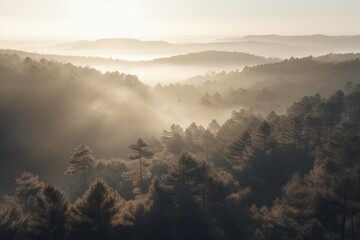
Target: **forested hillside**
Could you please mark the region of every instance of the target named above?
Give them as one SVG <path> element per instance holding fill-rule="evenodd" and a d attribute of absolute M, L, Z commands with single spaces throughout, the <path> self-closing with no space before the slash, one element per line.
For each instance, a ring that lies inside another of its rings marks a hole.
<path fill-rule="evenodd" d="M 207 82 L 198 86 L 183 84 L 158 85 L 153 88 L 143 84 L 136 76 L 111 72 L 102 73 L 89 67 L 76 67 L 71 64 L 63 64 L 42 59 L 38 61 L 7 54 L 0 54 L 0 64 L 1 100 L 0 104 L 1 116 L 0 154 L 4 160 L 1 164 L 6 164 L 12 167 L 2 169 L 1 175 L 2 193 L 7 193 L 10 185 L 5 180 L 14 177 L 24 170 L 41 172 L 43 177 L 64 187 L 67 183 L 62 180 L 62 175 L 57 170 L 66 166 L 64 160 L 68 156 L 73 146 L 80 142 L 87 142 L 99 156 L 107 158 L 116 156 L 124 158 L 129 154 L 128 143 L 142 137 L 147 140 L 153 137 L 159 138 L 161 131 L 171 123 L 187 126 L 193 121 L 205 125 L 214 117 L 221 125 L 227 120 L 232 110 L 246 109 L 251 114 L 266 116 L 273 110 L 282 115 L 292 102 L 301 99 L 302 92 L 312 95 L 318 90 L 322 96 L 328 97 L 327 93 L 341 88 L 348 95 L 358 83 L 358 60 L 354 60 L 337 63 L 320 63 L 310 58 L 286 60 L 280 63 L 268 64 L 233 72 L 212 75 L 208 78 L 224 78 L 217 81 Z M 224 91 L 212 92 L 209 87 L 230 87 Z M 239 84 L 243 82 L 254 82 L 249 86 Z M 330 70 L 334 74 L 327 74 Z"/>
<path fill-rule="evenodd" d="M 245 110 L 235 111 L 225 123 L 220 125 L 214 118 L 206 127 L 194 122 L 187 128 L 174 124 L 164 131 L 160 139 L 155 138 L 127 143 L 132 153 L 128 159 L 121 158 L 99 159 L 86 144 L 79 144 L 68 157 L 67 168 L 58 169 L 70 183 L 62 190 L 31 173 L 25 172 L 15 179 L 16 185 L 12 193 L 5 198 L 1 206 L 0 231 L 2 239 L 202 239 L 360 239 L 360 140 L 359 136 L 360 104 L 360 85 L 355 85 L 346 95 L 342 90 L 337 91 L 328 98 L 322 98 L 319 94 L 304 97 L 290 106 L 285 114 L 278 115 L 274 112 L 265 117 L 253 114 Z"/>
<path fill-rule="evenodd" d="M 139 81 L 136 76 L 123 74 L 116 72 L 102 74 L 94 69 L 81 67 L 44 60 L 36 61 L 29 58 L 21 59 L 15 55 L 6 55 L 0 55 L 0 156 L 2 160 L 0 170 L 0 193 L 7 192 L 11 185 L 7 178 L 12 178 L 24 170 L 33 170 L 42 173 L 42 176 L 57 182 L 62 182 L 62 173 L 56 173 L 55 169 L 62 169 L 66 164 L 65 159 L 75 144 L 85 141 L 94 148 L 100 156 L 109 157 L 116 155 L 127 157 L 127 143 L 138 136 L 151 137 L 163 129 L 163 124 L 147 104 L 149 95 L 149 88 Z M 144 124 L 147 120 L 150 124 Z"/>
<path fill-rule="evenodd" d="M 209 105 L 222 107 L 239 105 L 248 106 L 259 104 L 270 108 L 276 108 L 280 110 L 281 106 L 289 106 L 291 102 L 296 101 L 304 95 L 313 95 L 317 93 L 327 97 L 337 90 L 342 89 L 347 91 L 347 88 L 360 83 L 360 61 L 358 58 L 349 60 L 323 62 L 311 57 L 297 59 L 297 58 L 288 59 L 278 63 L 265 64 L 252 67 L 248 67 L 241 71 L 234 71 L 217 73 L 213 73 L 197 76 L 188 80 L 187 83 L 197 84 L 198 88 L 208 92 L 203 98 L 203 102 Z M 340 60 L 342 55 L 339 55 Z"/>

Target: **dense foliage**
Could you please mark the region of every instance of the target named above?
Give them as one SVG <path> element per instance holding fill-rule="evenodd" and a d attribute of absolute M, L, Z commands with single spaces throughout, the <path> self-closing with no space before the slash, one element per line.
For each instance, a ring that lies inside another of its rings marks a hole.
<path fill-rule="evenodd" d="M 175 124 L 163 132 L 161 139 L 140 139 L 129 147 L 133 152 L 129 160 L 119 159 L 95 159 L 86 145 L 79 145 L 69 163 L 69 168 L 74 170 L 74 159 L 91 159 L 91 164 L 86 165 L 79 176 L 67 176 L 72 182 L 65 193 L 53 186 L 40 181 L 38 176 L 25 172 L 16 179 L 17 186 L 13 195 L 6 197 L 0 208 L 0 239 L 242 239 L 360 239 L 360 126 L 360 87 L 356 84 L 346 95 L 341 89 L 325 100 L 318 94 L 303 98 L 289 107 L 286 114 L 278 115 L 272 111 L 266 118 L 246 110 L 234 111 L 230 119 L 220 126 L 215 119 L 206 127 L 193 123 L 185 129 Z M 86 182 L 82 176 L 86 171 Z M 86 190 L 80 187 L 86 183 Z"/>

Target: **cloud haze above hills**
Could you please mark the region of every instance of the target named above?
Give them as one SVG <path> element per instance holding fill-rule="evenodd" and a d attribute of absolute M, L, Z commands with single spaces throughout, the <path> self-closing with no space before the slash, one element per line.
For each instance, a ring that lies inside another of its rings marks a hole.
<path fill-rule="evenodd" d="M 122 1 L 108 0 L 104 1 L 96 0 L 61 1 L 49 0 L 38 0 L 34 1 L 20 0 L 0 0 L 0 21 L 4 23 L 0 29 L 0 40 L 14 41 L 45 40 L 71 40 L 122 37 L 128 37 L 144 39 L 160 39 L 181 41 L 206 40 L 219 37 L 235 37 L 250 34 L 266 34 L 299 35 L 320 33 L 332 35 L 348 35 L 353 34 L 360 20 L 360 1 L 350 0 L 342 1 L 338 0 L 298 1 L 281 0 L 273 1 L 266 0 L 246 1 L 227 0 L 223 1 L 209 0 L 188 0 L 178 1 L 160 0 L 148 1 L 144 0 Z"/>

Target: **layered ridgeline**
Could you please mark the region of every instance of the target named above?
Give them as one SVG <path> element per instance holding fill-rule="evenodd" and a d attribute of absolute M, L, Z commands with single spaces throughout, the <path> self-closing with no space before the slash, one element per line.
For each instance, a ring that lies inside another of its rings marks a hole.
<path fill-rule="evenodd" d="M 188 54 L 180 55 L 176 55 L 160 58 L 156 55 L 144 58 L 150 60 L 142 60 L 143 56 L 131 61 L 121 59 L 132 59 L 131 55 L 110 55 L 116 58 L 106 58 L 86 56 L 72 56 L 49 54 L 41 54 L 12 50 L 0 50 L 0 53 L 11 54 L 15 54 L 23 58 L 29 57 L 35 60 L 39 60 L 43 59 L 58 61 L 64 63 L 71 63 L 78 66 L 90 66 L 104 72 L 109 71 L 115 71 L 124 72 L 137 75 L 145 83 L 154 85 L 158 82 L 169 83 L 183 80 L 200 73 L 204 73 L 213 70 L 217 71 L 237 69 L 241 69 L 246 66 L 253 66 L 266 63 L 276 62 L 281 60 L 274 58 L 267 58 L 250 54 L 239 52 L 213 51 L 195 52 Z"/>
<path fill-rule="evenodd" d="M 29 57 L 36 60 L 44 59 L 53 60 L 65 63 L 72 62 L 70 63 L 77 65 L 101 66 L 110 65 L 108 66 L 126 67 L 130 68 L 135 67 L 143 67 L 168 66 L 166 65 L 185 67 L 183 66 L 204 67 L 214 68 L 225 67 L 227 68 L 232 67 L 234 68 L 247 65 L 255 65 L 280 61 L 278 58 L 267 58 L 251 54 L 239 52 L 215 51 L 211 51 L 195 52 L 182 55 L 177 55 L 169 57 L 155 58 L 152 60 L 141 60 L 133 61 L 109 58 L 96 57 L 56 55 L 57 54 L 42 54 L 6 49 L 0 49 L 0 53 L 7 54 L 15 54 L 23 58 Z"/>
<path fill-rule="evenodd" d="M 136 39 L 126 39 L 122 38 L 106 39 L 100 39 L 92 41 L 80 41 L 67 43 L 51 47 L 60 51 L 71 53 L 78 55 L 106 56 L 121 55 L 164 55 L 168 56 L 172 55 L 185 54 L 192 52 L 209 51 L 207 50 L 245 52 L 270 57 L 288 58 L 292 56 L 299 57 L 303 57 L 309 55 L 320 55 L 332 52 L 360 52 L 360 35 L 348 36 L 334 36 L 318 35 L 296 36 L 262 35 L 253 35 L 237 38 L 219 39 L 215 41 L 207 42 L 173 43 L 162 41 L 144 41 Z"/>
<path fill-rule="evenodd" d="M 232 116 L 220 125 L 215 119 L 207 125 L 201 125 L 194 122 L 185 128 L 175 124 L 163 131 L 162 138 L 148 141 L 140 139 L 126 143 L 133 152 L 128 159 L 101 159 L 85 144 L 78 145 L 63 161 L 70 159 L 67 166 L 55 169 L 60 174 L 65 173 L 62 180 L 68 179 L 64 185 L 68 189 L 64 192 L 43 179 L 44 172 L 36 170 L 40 177 L 26 171 L 18 175 L 14 192 L 0 205 L 0 239 L 188 239 L 277 239 L 288 240 L 296 238 L 303 239 L 358 239 L 360 226 L 360 139 L 359 135 L 360 107 L 360 86 L 356 85 L 346 94 L 340 90 L 325 99 L 317 95 L 304 97 L 291 105 L 286 114 L 280 115 L 273 112 L 266 116 L 255 115 L 245 110 L 233 111 Z M 44 147 L 33 144 L 34 149 Z"/>

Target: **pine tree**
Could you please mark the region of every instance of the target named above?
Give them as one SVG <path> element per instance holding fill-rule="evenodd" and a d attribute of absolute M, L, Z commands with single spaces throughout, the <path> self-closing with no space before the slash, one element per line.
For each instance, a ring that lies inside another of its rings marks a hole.
<path fill-rule="evenodd" d="M 118 223 L 118 215 L 124 206 L 125 202 L 116 191 L 115 191 L 103 181 L 98 179 L 90 185 L 89 189 L 85 192 L 83 196 L 77 199 L 70 210 L 71 214 L 71 235 L 73 239 L 114 239 L 114 230 Z"/>
<path fill-rule="evenodd" d="M 208 130 L 214 135 L 216 136 L 216 135 L 220 128 L 220 126 L 216 120 L 217 119 L 213 119 L 209 124 L 208 126 Z"/>
<path fill-rule="evenodd" d="M 175 235 L 174 230 L 175 222 L 175 218 L 176 214 L 172 191 L 161 183 L 159 179 L 155 179 L 154 184 L 152 190 L 153 199 L 153 203 L 150 214 L 150 232 L 148 235 L 148 239 L 154 239 L 165 240 L 170 238 Z"/>
<path fill-rule="evenodd" d="M 279 116 L 273 111 L 271 111 L 266 118 L 266 120 L 270 122 L 270 123 L 274 125 L 276 121 L 277 122 L 279 120 Z"/>
<path fill-rule="evenodd" d="M 352 91 L 353 87 L 354 87 L 352 82 L 351 81 L 347 81 L 344 86 L 344 90 L 346 94 L 348 94 Z"/>
<path fill-rule="evenodd" d="M 238 135 L 237 131 L 234 131 L 234 128 L 235 129 L 239 126 L 235 120 L 231 118 L 224 123 L 219 130 L 216 135 L 216 141 L 217 145 L 216 147 L 218 151 L 225 151 L 226 145 L 226 143 L 230 142 L 233 139 Z"/>
<path fill-rule="evenodd" d="M 76 174 L 80 172 L 83 176 L 83 187 L 86 188 L 87 184 L 87 171 L 88 171 L 93 168 L 93 167 L 95 163 L 95 159 L 92 153 L 92 151 L 87 145 L 83 143 L 76 147 L 72 156 L 70 157 L 69 164 L 65 172 L 65 174 L 69 175 L 73 175 Z"/>
<path fill-rule="evenodd" d="M 245 131 L 237 138 L 230 143 L 227 147 L 226 151 L 226 155 L 232 167 L 236 169 L 241 169 L 243 163 L 242 163 L 244 152 L 248 146 L 249 148 L 251 144 L 251 138 L 250 134 L 246 131 Z"/>
<path fill-rule="evenodd" d="M 21 206 L 14 201 L 14 199 L 8 198 L 4 204 L 0 205 L 0 239 L 23 239 L 27 226 L 26 224 L 27 218 L 25 214 L 23 212 Z"/>
<path fill-rule="evenodd" d="M 144 193 L 143 184 L 143 158 L 148 159 L 152 158 L 154 154 L 145 142 L 141 139 L 141 138 L 137 140 L 136 144 L 133 144 L 128 147 L 134 151 L 134 154 L 128 157 L 132 160 L 139 160 L 139 164 L 140 192 L 141 194 Z"/>
<path fill-rule="evenodd" d="M 178 203 L 178 204 L 186 206 L 187 202 L 191 199 L 192 194 L 195 189 L 193 188 L 195 180 L 195 173 L 196 161 L 188 152 L 183 152 L 172 168 L 166 180 L 168 185 L 172 187 L 173 190 Z"/>
<path fill-rule="evenodd" d="M 209 235 L 209 219 L 206 217 L 204 209 L 201 205 L 205 206 L 205 196 L 206 192 L 205 185 L 206 178 L 205 177 L 205 169 L 200 169 L 199 161 L 195 160 L 190 154 L 184 152 L 172 167 L 165 181 L 166 188 L 171 190 L 174 207 L 174 217 L 175 223 L 174 227 L 177 231 L 176 239 L 191 239 L 195 238 L 204 239 L 212 239 Z"/>
<path fill-rule="evenodd" d="M 171 153 L 175 155 L 179 155 L 185 150 L 186 146 L 186 144 L 184 140 L 184 134 L 183 129 L 178 125 L 174 125 L 174 123 L 171 127 L 170 131 L 168 131 L 164 130 L 161 139 L 163 143 L 166 147 L 167 152 Z"/>
<path fill-rule="evenodd" d="M 210 130 L 207 129 L 206 132 L 205 130 L 201 136 L 201 138 L 200 143 L 203 150 L 205 154 L 205 161 L 208 162 L 210 157 L 211 152 L 215 151 L 214 150 L 215 142 L 215 138 L 213 134 Z"/>
<path fill-rule="evenodd" d="M 286 129 L 289 140 L 292 144 L 293 159 L 297 159 L 297 154 L 301 149 L 303 145 L 303 116 L 300 116 L 296 115 L 294 116 L 290 116 L 287 118 L 287 122 Z"/>
<path fill-rule="evenodd" d="M 359 120 L 360 122 L 360 87 L 357 87 L 358 90 L 354 90 L 349 94 L 346 96 L 345 101 L 345 111 L 347 118 L 347 120 L 352 122 L 357 123 Z"/>
<path fill-rule="evenodd" d="M 323 115 L 325 119 L 327 128 L 331 133 L 336 124 L 338 124 L 343 118 L 343 112 L 345 104 L 345 100 L 344 93 L 340 90 L 339 90 L 327 100 L 324 106 L 323 111 Z"/>
<path fill-rule="evenodd" d="M 196 154 L 200 152 L 201 151 L 200 140 L 200 133 L 199 128 L 195 122 L 192 122 L 189 127 L 185 130 L 185 141 L 187 148 L 188 151 L 194 154 Z"/>
<path fill-rule="evenodd" d="M 40 181 L 38 176 L 28 172 L 24 172 L 19 176 L 21 177 L 15 178 L 15 179 L 17 186 L 15 190 L 15 196 L 17 201 L 22 207 L 25 213 L 32 212 L 35 205 L 37 196 L 40 192 L 44 184 Z"/>
<path fill-rule="evenodd" d="M 323 139 L 323 146 L 318 148 L 315 153 L 316 158 L 317 158 L 315 163 L 323 167 L 326 184 L 325 188 L 327 193 L 326 198 L 332 200 L 330 203 L 333 210 L 333 214 L 337 217 L 334 219 L 342 219 L 337 224 L 327 225 L 329 227 L 327 228 L 338 229 L 338 233 L 342 240 L 345 240 L 346 228 L 346 224 L 350 221 L 352 221 L 354 216 L 360 214 L 359 200 L 360 192 L 359 184 L 360 174 L 360 137 L 355 132 L 348 128 L 349 129 L 340 129 L 335 131 Z M 313 178 L 314 182 L 318 181 L 316 177 Z M 325 223 L 328 219 L 324 219 Z"/>
<path fill-rule="evenodd" d="M 205 209 L 205 204 L 207 192 L 207 184 L 210 173 L 213 170 L 207 162 L 203 161 L 199 162 L 197 162 L 195 166 L 195 170 L 194 170 L 196 174 L 195 173 L 196 178 L 195 180 L 195 184 L 198 189 L 197 194 L 200 195 L 201 203 L 203 209 Z"/>
<path fill-rule="evenodd" d="M 263 121 L 252 134 L 252 146 L 262 150 L 264 151 L 268 147 L 268 140 L 272 131 L 272 127 L 267 121 Z"/>
<path fill-rule="evenodd" d="M 34 239 L 63 239 L 66 235 L 66 225 L 68 220 L 68 216 L 69 202 L 66 195 L 54 186 L 47 184 L 42 190 L 39 196 L 38 194 L 36 207 L 33 214 L 31 218 L 30 227 L 32 234 Z"/>

